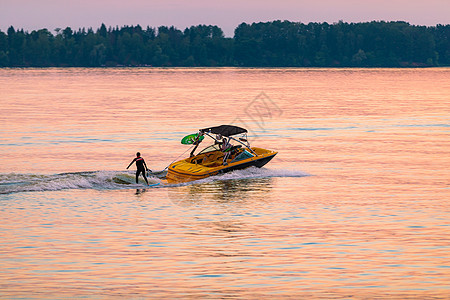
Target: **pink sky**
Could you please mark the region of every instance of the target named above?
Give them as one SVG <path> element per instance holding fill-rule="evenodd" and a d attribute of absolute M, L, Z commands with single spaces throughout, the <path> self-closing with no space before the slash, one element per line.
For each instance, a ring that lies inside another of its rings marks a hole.
<path fill-rule="evenodd" d="M 253 22 L 278 20 L 276 19 L 304 22 L 327 22 L 332 23 L 341 20 L 348 22 L 355 22 L 377 20 L 395 21 L 401 20 L 420 25 L 450 24 L 450 0 L 298 0 L 224 0 L 220 1 L 206 0 L 168 0 L 164 1 L 140 0 L 16 0 L 0 0 L 0 30 L 5 31 L 10 25 L 27 30 L 46 28 L 52 30 L 69 26 L 75 29 L 82 27 L 89 27 L 98 28 L 102 22 L 109 26 L 136 25 L 156 27 L 162 25 L 173 25 L 182 30 L 186 27 L 199 24 L 216 25 L 222 28 L 227 36 L 232 36 L 235 27 L 242 22 Z"/>

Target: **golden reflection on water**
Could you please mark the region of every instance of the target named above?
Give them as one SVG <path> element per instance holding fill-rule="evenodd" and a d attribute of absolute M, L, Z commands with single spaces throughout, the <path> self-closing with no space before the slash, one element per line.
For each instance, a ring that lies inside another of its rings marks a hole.
<path fill-rule="evenodd" d="M 208 181 L 164 188 L 110 190 L 95 181 L 94 189 L 49 190 L 59 186 L 68 187 L 66 178 L 79 178 L 74 175 L 62 176 L 40 185 L 44 191 L 0 194 L 0 297 L 55 298 L 83 297 L 102 298 L 245 298 L 446 298 L 449 294 L 449 184 L 450 69 L 337 69 L 34 69 L 1 69 L 0 76 L 2 139 L 0 143 L 1 176 L 30 181 L 30 175 L 19 176 L 12 173 L 49 174 L 80 171 L 123 170 L 138 149 L 152 169 L 162 169 L 186 149 L 178 142 L 182 136 L 203 127 L 238 120 L 250 125 L 254 145 L 279 151 L 277 157 L 267 165 L 267 172 L 275 177 L 249 178 L 239 174 L 232 180 Z M 245 114 L 245 108 L 262 90 L 280 109 L 282 114 L 257 116 Z M 312 176 L 298 177 L 299 172 L 307 172 Z"/>

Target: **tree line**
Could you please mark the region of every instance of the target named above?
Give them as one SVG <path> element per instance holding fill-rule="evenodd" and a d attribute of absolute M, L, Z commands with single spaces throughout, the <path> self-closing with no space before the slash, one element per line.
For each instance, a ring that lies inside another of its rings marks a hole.
<path fill-rule="evenodd" d="M 47 29 L 34 30 L 30 32 L 9 27 L 6 33 L 0 30 L 0 67 L 89 67 L 140 66 L 169 67 L 206 67 L 223 66 L 258 67 L 409 67 L 450 66 L 450 25 L 418 26 L 403 22 L 390 22 L 378 21 L 359 23 L 304 23 L 284 21 L 250 23 L 242 23 L 235 30 L 233 38 L 225 37 L 221 28 L 209 25 L 192 26 L 182 31 L 174 27 L 161 26 L 157 28 L 136 26 L 111 27 L 107 28 L 103 23 L 97 30 L 81 28 L 75 31 L 68 27 L 64 29 L 56 28 L 54 34 Z"/>

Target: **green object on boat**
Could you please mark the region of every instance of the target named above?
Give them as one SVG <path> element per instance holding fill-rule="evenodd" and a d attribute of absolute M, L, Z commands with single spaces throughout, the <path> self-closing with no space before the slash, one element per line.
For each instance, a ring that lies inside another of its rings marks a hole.
<path fill-rule="evenodd" d="M 181 144 L 188 145 L 194 144 L 194 143 L 197 139 L 197 137 L 200 142 L 204 139 L 204 137 L 203 135 L 199 137 L 199 133 L 194 133 L 196 134 L 191 134 L 186 136 L 181 140 Z"/>

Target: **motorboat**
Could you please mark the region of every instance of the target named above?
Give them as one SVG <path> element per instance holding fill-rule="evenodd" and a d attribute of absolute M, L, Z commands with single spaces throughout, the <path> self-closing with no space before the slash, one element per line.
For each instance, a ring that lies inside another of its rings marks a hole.
<path fill-rule="evenodd" d="M 247 130 L 238 126 L 228 125 L 222 125 L 198 130 L 198 133 L 185 136 L 182 140 L 182 144 L 190 144 L 194 146 L 188 158 L 171 163 L 168 168 L 166 178 L 169 183 L 175 183 L 192 181 L 236 170 L 243 169 L 254 166 L 260 168 L 269 162 L 278 152 L 256 147 L 251 147 L 247 137 Z M 209 137 L 213 142 L 195 155 L 196 150 L 206 137 Z"/>

